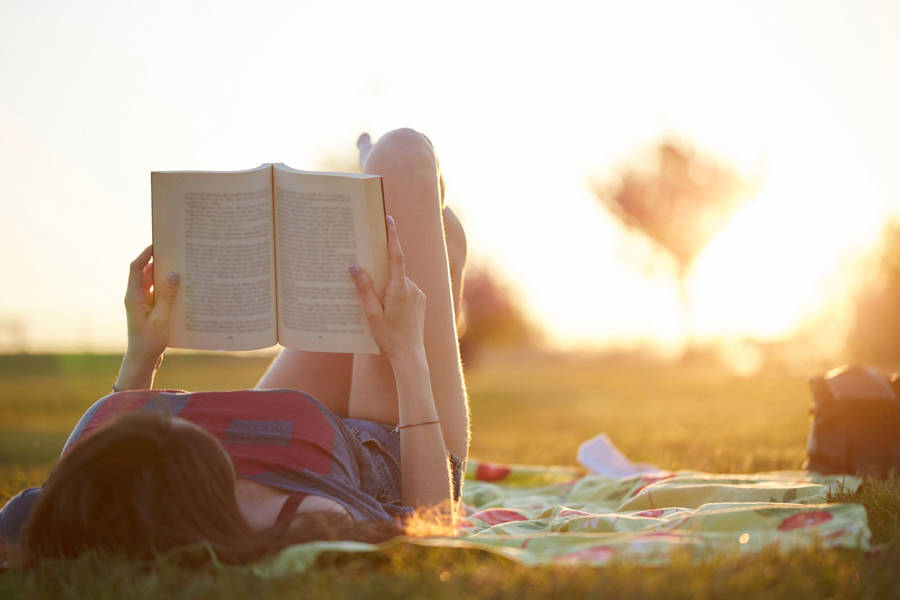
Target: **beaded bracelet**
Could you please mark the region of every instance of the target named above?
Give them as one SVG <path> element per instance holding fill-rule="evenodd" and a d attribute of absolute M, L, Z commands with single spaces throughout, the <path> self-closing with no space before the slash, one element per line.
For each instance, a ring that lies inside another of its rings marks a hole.
<path fill-rule="evenodd" d="M 393 432 L 398 434 L 400 430 L 407 428 L 425 425 L 438 424 L 440 420 L 434 420 L 430 421 L 403 425 L 398 425 L 394 427 Z"/>

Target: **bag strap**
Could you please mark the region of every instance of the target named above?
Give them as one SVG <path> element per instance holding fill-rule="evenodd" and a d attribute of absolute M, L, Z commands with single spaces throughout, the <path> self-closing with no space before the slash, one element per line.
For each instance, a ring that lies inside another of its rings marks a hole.
<path fill-rule="evenodd" d="M 275 524 L 277 526 L 287 526 L 294 518 L 299 507 L 302 502 L 309 494 L 297 493 L 296 494 L 292 494 L 287 497 L 276 519 Z"/>

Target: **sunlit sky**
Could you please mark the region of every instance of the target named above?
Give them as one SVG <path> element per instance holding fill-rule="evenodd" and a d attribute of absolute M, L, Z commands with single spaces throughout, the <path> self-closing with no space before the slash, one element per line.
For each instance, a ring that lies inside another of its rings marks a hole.
<path fill-rule="evenodd" d="M 325 156 L 349 154 L 360 130 L 378 135 L 401 125 L 419 128 L 433 140 L 449 183 L 449 199 L 468 228 L 472 256 L 500 270 L 556 346 L 618 345 L 644 340 L 677 345 L 685 330 L 673 271 L 641 240 L 627 233 L 592 199 L 588 181 L 607 176 L 665 135 L 683 139 L 763 183 L 759 199 L 744 208 L 699 257 L 689 278 L 692 329 L 701 337 L 721 334 L 778 339 L 846 294 L 856 274 L 851 259 L 873 243 L 886 216 L 900 209 L 900 6 L 893 2 L 659 2 L 571 3 L 415 2 L 0 2 L 0 200 L 2 204 L 0 346 L 12 343 L 9 323 L 23 323 L 27 349 L 120 350 L 124 344 L 123 295 L 128 262 L 150 241 L 149 171 L 168 169 L 242 169 L 277 160 L 298 168 L 319 168 Z"/>

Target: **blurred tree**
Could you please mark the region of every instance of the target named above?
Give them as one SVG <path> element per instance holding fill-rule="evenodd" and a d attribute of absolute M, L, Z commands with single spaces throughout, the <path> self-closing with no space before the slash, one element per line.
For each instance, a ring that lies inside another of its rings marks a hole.
<path fill-rule="evenodd" d="M 471 364 L 481 350 L 491 347 L 495 348 L 526 347 L 536 342 L 539 337 L 538 329 L 530 322 L 517 300 L 512 289 L 500 280 L 495 271 L 482 265 L 469 265 L 466 270 L 465 281 L 463 289 L 463 307 L 464 316 L 460 348 L 463 360 L 466 364 Z"/>
<path fill-rule="evenodd" d="M 11 317 L 6 319 L 0 319 L 0 351 L 4 352 L 25 353 L 27 349 L 27 341 L 25 320 L 21 317 Z"/>
<path fill-rule="evenodd" d="M 848 350 L 854 360 L 900 367 L 900 220 L 893 220 L 885 226 L 878 260 L 871 276 L 856 299 L 855 314 L 848 341 Z"/>
<path fill-rule="evenodd" d="M 700 155 L 683 143 L 664 140 L 654 148 L 655 163 L 651 169 L 626 168 L 615 182 L 595 181 L 592 186 L 595 195 L 602 204 L 626 226 L 642 233 L 653 242 L 664 249 L 676 260 L 682 302 L 687 310 L 686 279 L 689 266 L 703 248 L 728 221 L 740 205 L 750 198 L 756 186 L 740 177 L 736 172 L 708 157 Z"/>

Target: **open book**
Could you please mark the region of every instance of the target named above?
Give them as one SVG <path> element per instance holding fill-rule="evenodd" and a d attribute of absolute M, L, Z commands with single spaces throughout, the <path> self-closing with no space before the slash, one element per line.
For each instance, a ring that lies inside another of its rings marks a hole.
<path fill-rule="evenodd" d="M 378 353 L 347 267 L 356 263 L 368 271 L 380 295 L 387 281 L 388 261 L 382 184 L 380 176 L 298 171 L 281 164 L 267 164 L 255 169 L 232 172 L 152 172 L 151 177 L 155 288 L 173 271 L 181 273 L 181 287 L 172 312 L 169 347 L 214 350 L 251 350 L 281 344 L 292 348 L 327 352 Z"/>

